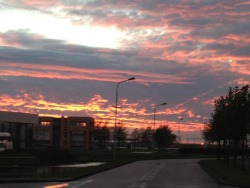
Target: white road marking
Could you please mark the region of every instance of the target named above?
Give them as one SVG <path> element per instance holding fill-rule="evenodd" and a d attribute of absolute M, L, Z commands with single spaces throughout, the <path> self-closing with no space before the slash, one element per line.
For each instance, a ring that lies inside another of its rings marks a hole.
<path fill-rule="evenodd" d="M 190 185 L 188 186 L 165 186 L 165 188 L 197 188 L 201 186 L 194 186 Z"/>
<path fill-rule="evenodd" d="M 84 182 L 83 182 L 75 186 L 69 188 L 75 188 L 80 187 L 80 186 L 91 182 L 95 180 L 89 180 Z"/>
<path fill-rule="evenodd" d="M 154 179 L 155 177 L 161 170 L 165 165 L 159 165 L 155 167 L 149 171 L 142 177 L 140 178 L 138 182 L 134 183 L 133 184 L 129 186 L 129 188 L 133 188 L 137 187 L 142 188 L 146 188 L 148 183 Z"/>

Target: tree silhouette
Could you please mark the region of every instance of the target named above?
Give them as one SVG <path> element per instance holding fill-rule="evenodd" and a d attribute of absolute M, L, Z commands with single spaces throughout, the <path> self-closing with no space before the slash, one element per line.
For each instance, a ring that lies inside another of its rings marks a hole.
<path fill-rule="evenodd" d="M 250 93 L 249 84 L 241 88 L 237 87 L 232 88 L 230 87 L 226 96 L 223 96 L 216 100 L 215 99 L 215 104 L 214 111 L 212 114 L 212 118 L 207 125 L 203 132 L 204 138 L 208 141 L 217 141 L 220 150 L 220 144 L 223 140 L 224 157 L 224 161 L 229 161 L 229 150 L 234 150 L 234 166 L 236 167 L 237 156 L 239 152 L 239 149 L 241 149 L 242 163 L 242 169 L 244 169 L 245 163 L 245 152 L 247 140 L 247 135 L 249 134 L 250 126 Z"/>
<path fill-rule="evenodd" d="M 143 146 L 145 143 L 149 150 L 150 149 L 152 148 L 153 137 L 154 131 L 151 127 L 147 127 L 142 133 L 142 142 Z"/>
<path fill-rule="evenodd" d="M 125 141 L 127 137 L 126 128 L 119 126 L 117 126 L 116 131 L 116 136 L 118 147 L 119 148 L 120 147 L 120 143 Z"/>
<path fill-rule="evenodd" d="M 160 126 L 160 127 L 156 129 L 154 139 L 155 137 L 155 141 L 158 147 L 158 150 L 162 150 L 166 147 L 169 147 L 170 146 L 176 141 L 177 137 L 176 135 L 172 134 L 172 130 L 167 126 Z"/>
<path fill-rule="evenodd" d="M 101 126 L 96 126 L 94 130 L 94 139 L 97 143 L 97 146 L 100 148 L 105 148 L 107 145 L 107 141 L 109 140 L 110 136 L 110 131 L 108 127 L 107 126 L 99 127 Z"/>

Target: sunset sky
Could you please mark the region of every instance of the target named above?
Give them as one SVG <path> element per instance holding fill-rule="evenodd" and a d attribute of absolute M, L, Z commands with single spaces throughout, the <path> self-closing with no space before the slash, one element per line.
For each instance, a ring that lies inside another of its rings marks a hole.
<path fill-rule="evenodd" d="M 228 88 L 250 84 L 250 0 L 126 0 L 7 0 L 0 0 L 0 110 L 15 111 L 51 115 L 78 116 L 91 116 L 100 121 L 109 121 L 110 125 L 114 124 L 115 89 L 118 82 L 135 76 L 136 80 L 120 83 L 118 91 L 118 122 L 127 127 L 134 128 L 145 128 L 153 125 L 154 106 L 167 101 L 167 105 L 156 107 L 156 127 L 163 125 L 169 125 L 175 134 L 180 127 L 182 140 L 186 140 L 199 138 L 204 124 L 211 116 L 214 100 L 221 95 L 226 95 Z"/>

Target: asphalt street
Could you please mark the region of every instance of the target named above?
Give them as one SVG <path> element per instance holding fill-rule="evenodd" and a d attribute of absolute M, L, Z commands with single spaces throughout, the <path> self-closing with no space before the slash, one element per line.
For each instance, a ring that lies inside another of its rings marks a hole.
<path fill-rule="evenodd" d="M 220 185 L 215 181 L 201 169 L 197 163 L 199 159 L 169 159 L 165 160 L 161 160 L 139 161 L 110 170 L 93 175 L 76 181 L 66 182 L 55 182 L 33 183 L 18 183 L 0 184 L 0 188 L 68 188 L 220 188 L 225 186 Z"/>

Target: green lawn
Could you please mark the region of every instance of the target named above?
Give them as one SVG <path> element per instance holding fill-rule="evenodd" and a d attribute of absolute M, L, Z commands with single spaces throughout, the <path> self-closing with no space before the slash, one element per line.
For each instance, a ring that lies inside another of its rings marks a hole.
<path fill-rule="evenodd" d="M 198 158 L 215 157 L 215 156 L 199 154 L 186 154 L 163 152 L 141 152 L 134 153 L 128 150 L 117 150 L 116 162 L 113 162 L 113 153 L 110 151 L 94 151 L 82 153 L 72 153 L 68 151 L 50 149 L 45 150 L 38 150 L 22 152 L 16 152 L 0 153 L 0 180 L 16 180 L 20 179 L 29 180 L 46 180 L 50 179 L 65 180 L 73 179 L 90 175 L 94 173 L 102 171 L 122 165 L 135 161 L 142 160 L 166 159 L 181 158 Z M 211 159 L 204 159 L 199 162 L 200 166 L 213 176 L 218 178 L 227 184 L 250 187 L 250 167 L 246 165 L 246 168 L 243 172 L 240 168 L 240 164 L 238 164 L 237 168 L 233 168 L 232 162 L 229 163 L 232 165 L 225 165 L 221 162 Z M 98 166 L 79 168 L 51 168 L 51 166 L 55 166 L 61 164 L 66 164 L 87 163 L 90 162 L 104 162 L 106 163 Z"/>
<path fill-rule="evenodd" d="M 250 167 L 248 166 L 245 167 L 245 170 L 241 170 L 240 163 L 235 169 L 233 166 L 233 160 L 232 162 L 231 160 L 229 165 L 225 164 L 224 165 L 222 161 L 214 160 L 201 160 L 199 163 L 201 167 L 211 175 L 219 179 L 226 184 L 231 185 L 241 186 L 250 187 Z"/>
<path fill-rule="evenodd" d="M 82 153 L 72 153 L 68 151 L 57 150 L 53 149 L 46 149 L 44 150 L 35 150 L 23 152 L 8 152 L 0 154 L 0 179 L 5 180 L 32 179 L 52 179 L 50 178 L 59 179 L 68 179 L 86 176 L 91 174 L 112 168 L 122 165 L 127 164 L 134 161 L 143 160 L 161 159 L 172 158 L 198 158 L 207 157 L 206 155 L 192 154 L 184 154 L 164 152 L 141 152 L 134 153 L 128 150 L 117 150 L 116 162 L 113 162 L 113 153 L 110 151 L 94 151 Z M 74 164 L 87 163 L 89 162 L 105 162 L 105 164 L 97 166 L 92 167 L 78 168 L 53 168 L 50 166 L 54 166 L 62 164 Z"/>

